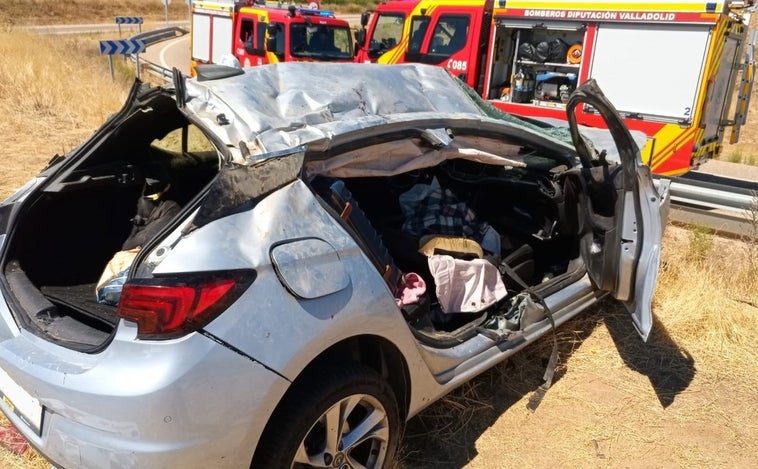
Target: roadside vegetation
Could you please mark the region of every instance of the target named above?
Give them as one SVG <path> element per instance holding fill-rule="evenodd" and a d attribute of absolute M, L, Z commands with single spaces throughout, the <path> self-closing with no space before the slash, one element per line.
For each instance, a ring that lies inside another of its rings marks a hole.
<path fill-rule="evenodd" d="M 63 154 L 80 143 L 113 112 L 117 111 L 125 98 L 130 81 L 125 78 L 110 80 L 107 59 L 99 55 L 95 39 L 86 37 L 52 36 L 39 36 L 19 31 L 0 31 L 0 111 L 3 117 L 0 121 L 0 134 L 3 140 L 0 150 L 4 168 L 3 185 L 0 196 L 4 198 L 38 172 L 55 153 Z M 34 52 L 30 53 L 32 43 Z"/>
<path fill-rule="evenodd" d="M 551 336 L 529 348 L 508 363 L 482 374 L 412 420 L 404 439 L 400 468 L 585 467 L 754 467 L 758 446 L 758 408 L 755 404 L 758 375 L 755 347 L 758 342 L 758 198 L 754 209 L 746 213 L 754 228 L 741 239 L 723 239 L 705 228 L 668 226 L 663 245 L 663 260 L 654 303 L 655 323 L 648 344 L 641 343 L 622 307 L 608 300 L 557 330 L 561 358 L 554 383 L 535 413 L 527 411 L 525 404 L 539 385 L 552 344 Z M 126 66 L 119 66 L 116 80 L 111 80 L 106 58 L 97 54 L 96 37 L 41 37 L 23 33 L 7 23 L 0 31 L 0 159 L 3 163 L 0 198 L 4 198 L 39 171 L 54 154 L 69 152 L 121 106 L 132 80 Z M 102 12 L 104 3 L 87 0 L 62 2 L 3 0 L 0 4 L 0 25 L 11 14 L 16 25 L 27 16 L 35 22 L 95 22 L 113 19 Z M 0 468 L 46 469 L 50 465 L 31 449 L 20 455 L 0 447 Z M 158 0 L 119 1 L 118 15 L 143 14 L 162 20 L 163 8 Z M 758 139 L 758 111 L 742 133 Z M 54 7 L 56 16 L 45 17 L 38 11 Z M 171 8 L 186 7 L 182 1 L 173 0 Z M 743 150 L 758 155 L 758 144 Z"/>
<path fill-rule="evenodd" d="M 758 166 L 758 152 L 754 153 L 749 153 L 748 150 L 744 150 L 740 147 L 733 149 L 727 149 L 724 155 L 720 157 L 720 160 L 738 164 L 743 164 L 753 166 Z"/>

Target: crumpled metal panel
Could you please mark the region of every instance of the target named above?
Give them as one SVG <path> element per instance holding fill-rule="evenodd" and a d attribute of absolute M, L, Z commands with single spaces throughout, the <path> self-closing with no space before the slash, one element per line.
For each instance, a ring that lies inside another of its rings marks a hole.
<path fill-rule="evenodd" d="M 471 117 L 488 119 L 457 80 L 441 67 L 419 64 L 389 65 L 337 63 L 286 62 L 278 64 L 246 68 L 243 75 L 217 80 L 199 82 L 192 79 L 187 79 L 185 97 L 186 109 L 199 118 L 228 145 L 236 147 L 244 140 L 252 156 L 328 139 L 334 135 L 391 122 L 401 122 L 422 117 L 440 117 L 441 113 L 467 114 Z"/>

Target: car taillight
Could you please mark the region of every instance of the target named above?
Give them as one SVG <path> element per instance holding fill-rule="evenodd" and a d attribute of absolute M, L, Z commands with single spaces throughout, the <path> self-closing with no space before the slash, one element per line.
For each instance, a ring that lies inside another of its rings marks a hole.
<path fill-rule="evenodd" d="M 165 339 L 176 338 L 200 329 L 217 317 L 237 299 L 255 279 L 255 271 L 239 270 L 175 277 L 158 277 L 150 279 L 134 279 L 124 284 L 117 311 L 119 317 L 136 322 L 138 326 L 138 339 Z"/>

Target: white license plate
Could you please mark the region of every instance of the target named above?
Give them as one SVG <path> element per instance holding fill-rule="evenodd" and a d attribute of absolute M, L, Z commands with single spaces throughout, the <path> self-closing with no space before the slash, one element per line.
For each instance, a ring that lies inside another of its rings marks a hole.
<path fill-rule="evenodd" d="M 11 378 L 4 370 L 0 369 L 0 397 L 6 406 L 16 415 L 38 434 L 41 434 L 41 429 L 43 409 L 38 400 L 32 396 L 11 379 Z"/>

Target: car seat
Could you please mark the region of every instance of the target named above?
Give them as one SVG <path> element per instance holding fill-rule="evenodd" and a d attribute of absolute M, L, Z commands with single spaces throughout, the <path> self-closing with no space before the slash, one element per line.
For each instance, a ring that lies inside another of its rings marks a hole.
<path fill-rule="evenodd" d="M 364 251 L 380 273 L 390 289 L 394 293 L 400 283 L 402 272 L 397 267 L 383 242 L 381 237 L 365 214 L 359 207 L 355 199 L 342 180 L 323 178 L 314 181 L 313 185 L 317 192 L 332 208 L 336 210 L 340 217 L 352 230 L 358 237 L 357 242 L 363 247 Z"/>

